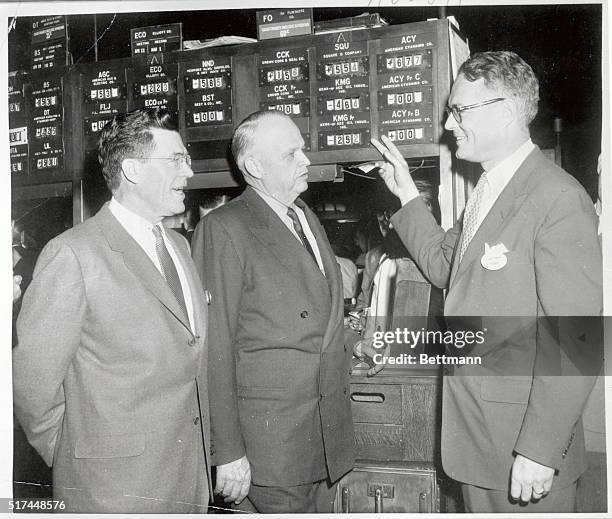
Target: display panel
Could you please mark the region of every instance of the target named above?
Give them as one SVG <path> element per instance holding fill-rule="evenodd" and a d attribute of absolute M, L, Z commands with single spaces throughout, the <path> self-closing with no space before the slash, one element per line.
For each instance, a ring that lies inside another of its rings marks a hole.
<path fill-rule="evenodd" d="M 259 73 L 259 92 L 260 106 L 265 108 L 285 104 L 289 101 L 294 102 L 309 98 L 309 70 L 308 49 L 300 48 L 298 49 L 286 49 L 262 53 L 259 57 L 258 65 Z M 298 116 L 307 117 L 311 114 L 300 112 Z"/>
<path fill-rule="evenodd" d="M 433 105 L 432 88 L 422 88 L 414 90 L 399 92 L 379 92 L 379 109 L 394 109 L 397 107 L 420 105 L 424 103 L 429 105 Z"/>
<path fill-rule="evenodd" d="M 209 48 L 132 58 L 83 66 L 82 91 L 78 93 L 83 140 L 88 148 L 93 148 L 99 131 L 114 113 L 139 107 L 164 106 L 177 116 L 180 133 L 194 160 L 194 171 L 223 171 L 233 167 L 229 145 L 233 131 L 238 122 L 256 110 L 277 110 L 291 117 L 301 131 L 312 165 L 375 160 L 370 138 L 390 135 L 407 156 L 430 156 L 436 154 L 440 130 L 440 96 L 447 95 L 449 78 L 448 59 L 439 59 L 440 50 L 448 51 L 448 42 L 439 43 L 438 39 L 448 27 L 448 21 L 433 21 L 374 29 L 270 40 L 233 46 Z M 443 89 L 438 89 L 441 77 L 445 82 Z"/>
<path fill-rule="evenodd" d="M 391 127 L 381 127 L 379 135 L 385 135 L 397 145 L 406 145 L 424 143 L 433 142 L 433 126 L 430 124 L 420 124 L 422 125 Z"/>
<path fill-rule="evenodd" d="M 44 172 L 59 170 L 63 169 L 63 158 L 64 148 L 62 128 L 63 120 L 62 78 L 58 77 L 49 77 L 45 79 L 37 79 L 32 82 L 32 90 L 30 100 L 29 134 L 32 138 L 30 144 L 30 171 L 34 174 Z"/>
<path fill-rule="evenodd" d="M 127 111 L 127 89 L 126 72 L 124 67 L 100 63 L 97 67 L 81 76 L 81 81 L 84 104 L 83 109 L 83 128 L 86 139 L 86 148 L 90 149 L 96 146 L 97 135 L 115 114 Z"/>
<path fill-rule="evenodd" d="M 145 60 L 138 59 L 134 61 L 133 78 L 131 86 L 132 94 L 132 104 L 128 107 L 129 109 L 154 107 L 161 106 L 176 114 L 178 109 L 178 93 L 177 88 L 178 66 L 176 63 L 151 63 Z"/>
<path fill-rule="evenodd" d="M 41 72 L 47 73 L 61 70 L 66 65 L 66 48 L 67 44 L 66 31 L 66 17 L 61 15 L 55 16 L 37 18 L 32 22 L 31 55 L 31 69 L 32 73 Z"/>
<path fill-rule="evenodd" d="M 318 130 L 321 134 L 318 140 L 319 150 L 342 149 L 360 147 L 368 144 L 370 129 L 370 73 L 367 41 L 342 41 L 318 46 L 319 55 L 317 81 Z"/>
<path fill-rule="evenodd" d="M 260 109 L 276 110 L 280 111 L 287 115 L 291 116 L 300 117 L 304 116 L 308 117 L 310 114 L 310 99 L 306 98 L 305 99 L 297 100 L 292 102 L 280 103 L 262 103 Z"/>
<path fill-rule="evenodd" d="M 318 144 L 319 150 L 324 150 L 344 149 L 369 145 L 370 135 L 369 129 L 365 129 L 358 131 L 347 131 L 325 132 L 319 132 L 318 137 Z"/>
<path fill-rule="evenodd" d="M 203 56 L 201 59 L 184 64 L 183 83 L 185 94 L 185 124 L 189 128 L 231 124 L 233 120 L 231 58 L 227 56 L 221 57 Z"/>

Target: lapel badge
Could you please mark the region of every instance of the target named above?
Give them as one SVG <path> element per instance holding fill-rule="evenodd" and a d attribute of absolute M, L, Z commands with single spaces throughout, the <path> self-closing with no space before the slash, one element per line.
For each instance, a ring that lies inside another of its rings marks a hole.
<path fill-rule="evenodd" d="M 490 246 L 485 242 L 485 252 L 481 259 L 481 264 L 485 269 L 494 271 L 499 270 L 507 264 L 507 258 L 506 253 L 509 252 L 503 243 L 492 246 Z"/>

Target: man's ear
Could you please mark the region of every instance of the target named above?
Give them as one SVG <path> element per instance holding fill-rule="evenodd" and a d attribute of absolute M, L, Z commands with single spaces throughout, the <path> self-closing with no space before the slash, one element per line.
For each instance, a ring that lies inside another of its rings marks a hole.
<path fill-rule="evenodd" d="M 502 120 L 501 122 L 503 127 L 508 126 L 519 119 L 520 115 L 518 106 L 515 100 L 511 98 L 506 98 L 502 103 L 503 108 L 502 111 Z"/>
<path fill-rule="evenodd" d="M 263 170 L 261 164 L 258 159 L 252 156 L 248 156 L 244 162 L 244 167 L 247 173 L 254 178 L 261 179 L 263 175 Z"/>
<path fill-rule="evenodd" d="M 144 171 L 144 167 L 140 161 L 134 158 L 126 158 L 121 162 L 122 172 L 124 177 L 129 183 L 134 184 L 138 184 L 141 178 Z"/>

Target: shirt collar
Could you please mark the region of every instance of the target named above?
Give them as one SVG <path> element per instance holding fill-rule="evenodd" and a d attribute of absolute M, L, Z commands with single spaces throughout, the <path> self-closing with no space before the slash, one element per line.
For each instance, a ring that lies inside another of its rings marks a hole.
<path fill-rule="evenodd" d="M 143 233 L 151 233 L 154 226 L 152 223 L 132 211 L 123 205 L 113 196 L 109 204 L 109 208 L 113 214 L 130 234 L 140 235 Z M 160 223 L 157 227 L 161 227 L 163 233 L 163 227 Z"/>
<path fill-rule="evenodd" d="M 507 157 L 501 162 L 486 172 L 487 176 L 487 180 L 493 192 L 501 192 L 526 158 L 536 146 L 529 137 L 517 150 Z"/>
<path fill-rule="evenodd" d="M 288 206 L 270 195 L 259 189 L 255 187 L 253 188 L 257 193 L 270 207 L 275 213 L 282 217 L 287 217 L 287 210 L 290 206 L 295 209 L 297 207 L 295 203 L 291 204 Z"/>

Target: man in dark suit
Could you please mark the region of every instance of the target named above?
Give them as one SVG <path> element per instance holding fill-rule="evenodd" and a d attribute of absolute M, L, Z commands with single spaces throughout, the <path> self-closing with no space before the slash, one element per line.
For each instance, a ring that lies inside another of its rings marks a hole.
<path fill-rule="evenodd" d="M 98 149 L 102 170 L 113 197 L 96 215 L 50 241 L 39 256 L 31 285 L 25 294 L 18 322 L 18 344 L 12 353 L 15 412 L 30 441 L 53 471 L 54 498 L 64 503 L 63 511 L 83 513 L 206 513 L 209 497 L 209 434 L 206 343 L 207 308 L 201 283 L 191 260 L 185 239 L 161 226 L 162 217 L 183 212 L 186 180 L 193 175 L 189 156 L 167 112 L 160 109 L 148 109 L 115 116 L 101 132 Z"/>
<path fill-rule="evenodd" d="M 372 142 L 385 159 L 380 172 L 390 190 L 399 197 L 403 206 L 391 220 L 412 256 L 433 284 L 448 289 L 445 316 L 473 316 L 487 339 L 467 353 L 482 360 L 482 365 L 455 366 L 453 375 L 444 378 L 442 413 L 442 460 L 445 473 L 462 483 L 467 512 L 571 512 L 574 506 L 576 481 L 586 467 L 581 414 L 595 378 L 575 375 L 597 373 L 597 355 L 589 338 L 588 322 L 567 318 L 599 316 L 602 309 L 602 268 L 595 213 L 588 195 L 575 179 L 546 159 L 530 139 L 528 126 L 537 113 L 538 83 L 531 68 L 513 52 L 490 52 L 477 54 L 462 65 L 449 97 L 445 128 L 454 134 L 457 158 L 481 164 L 484 172 L 469 199 L 462 219 L 446 233 L 438 226 L 420 198 L 403 157 L 388 138 Z M 590 369 L 579 368 L 580 358 L 594 356 Z M 583 332 L 587 340 L 573 340 Z"/>
<path fill-rule="evenodd" d="M 343 345 L 343 303 L 340 271 L 329 242 L 317 218 L 297 196 L 307 189 L 307 159 L 301 134 L 290 118 L 278 112 L 254 112 L 236 128 L 231 149 L 248 185 L 240 196 L 209 214 L 197 227 L 193 243 L 204 243 L 192 251 L 196 262 L 204 261 L 206 285 L 211 294 L 210 363 L 209 379 L 216 392 L 211 399 L 212 447 L 213 464 L 218 466 L 215 491 L 247 510 L 269 513 L 332 512 L 335 482 L 353 467 L 353 435 L 348 388 L 351 350 Z"/>

